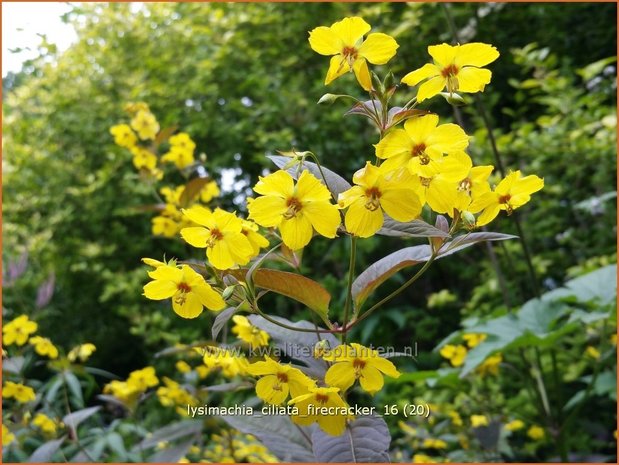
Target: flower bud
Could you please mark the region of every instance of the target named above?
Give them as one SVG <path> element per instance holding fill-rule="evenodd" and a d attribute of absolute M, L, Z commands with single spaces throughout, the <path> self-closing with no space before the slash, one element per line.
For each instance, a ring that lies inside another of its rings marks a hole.
<path fill-rule="evenodd" d="M 474 215 L 471 212 L 467 211 L 463 211 L 461 215 L 461 218 L 465 227 L 468 229 L 472 229 L 476 227 L 476 219 Z"/>
<path fill-rule="evenodd" d="M 222 297 L 224 300 L 228 300 L 232 295 L 234 292 L 236 288 L 236 285 L 231 285 L 233 286 L 227 286 L 222 293 Z"/>
<path fill-rule="evenodd" d="M 456 93 L 442 92 L 440 93 L 450 105 L 457 106 L 463 106 L 467 104 L 463 97 Z"/>

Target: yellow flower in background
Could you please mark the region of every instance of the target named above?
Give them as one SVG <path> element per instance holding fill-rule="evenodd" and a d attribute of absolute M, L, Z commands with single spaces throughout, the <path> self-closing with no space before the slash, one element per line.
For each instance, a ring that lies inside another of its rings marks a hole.
<path fill-rule="evenodd" d="M 363 390 L 373 395 L 383 387 L 384 383 L 383 375 L 398 379 L 400 373 L 392 362 L 380 356 L 377 351 L 352 342 L 350 345 L 336 347 L 322 357 L 334 364 L 326 371 L 325 381 L 328 385 L 340 388 L 342 392 L 347 390 L 358 380 Z"/>
<path fill-rule="evenodd" d="M 472 415 L 470 418 L 471 425 L 475 428 L 489 425 L 489 422 L 487 416 L 483 415 Z"/>
<path fill-rule="evenodd" d="M 91 343 L 85 343 L 75 347 L 69 352 L 68 357 L 69 361 L 74 362 L 79 359 L 82 363 L 88 360 L 92 354 L 96 351 L 96 346 Z M 158 262 L 163 265 L 165 265 L 161 262 Z M 149 259 L 142 259 L 145 260 L 151 260 Z"/>
<path fill-rule="evenodd" d="M 140 139 L 145 140 L 154 139 L 159 131 L 160 127 L 154 115 L 147 110 L 141 109 L 136 112 L 130 123 L 131 127 L 136 131 Z"/>
<path fill-rule="evenodd" d="M 465 333 L 462 337 L 466 343 L 470 350 L 471 349 L 475 347 L 486 339 L 487 335 L 485 334 L 469 333 Z"/>
<path fill-rule="evenodd" d="M 157 216 L 151 219 L 151 230 L 153 235 L 157 235 L 171 238 L 176 236 L 179 230 L 179 226 L 177 222 L 172 219 L 168 217 L 162 216 Z"/>
<path fill-rule="evenodd" d="M 592 346 L 588 346 L 585 351 L 585 354 L 589 357 L 596 360 L 600 358 L 601 355 L 598 349 Z"/>
<path fill-rule="evenodd" d="M 309 392 L 310 388 L 315 387 L 315 382 L 298 369 L 286 364 L 281 364 L 266 356 L 264 361 L 257 362 L 252 364 L 247 367 L 247 372 L 253 376 L 261 376 L 256 385 L 256 393 L 264 402 L 275 405 L 279 405 L 283 403 L 290 393 L 291 398 L 296 398 Z"/>
<path fill-rule="evenodd" d="M 194 152 L 196 145 L 187 133 L 183 133 L 181 132 L 169 138 L 170 148 L 169 152 L 168 152 L 162 156 L 162 161 L 174 163 L 178 169 L 182 169 L 194 163 Z"/>
<path fill-rule="evenodd" d="M 175 367 L 178 372 L 185 374 L 183 373 L 188 373 L 192 371 L 192 368 L 188 363 L 183 360 L 180 360 L 176 362 Z"/>
<path fill-rule="evenodd" d="M 525 204 L 530 200 L 530 195 L 544 188 L 544 180 L 535 175 L 531 175 L 522 177 L 521 172 L 518 170 L 507 175 L 496 187 L 493 191 L 483 194 L 477 199 L 473 201 L 469 208 L 472 213 L 477 213 L 483 210 L 477 221 L 477 225 L 482 226 L 492 221 L 498 214 L 502 210 L 506 211 L 508 215 L 518 208 Z"/>
<path fill-rule="evenodd" d="M 497 375 L 499 370 L 500 363 L 502 363 L 503 359 L 501 354 L 496 354 L 489 357 L 481 364 L 476 368 L 476 372 L 483 376 L 489 374 L 493 375 Z"/>
<path fill-rule="evenodd" d="M 200 198 L 201 202 L 205 203 L 209 203 L 213 199 L 220 196 L 220 190 L 218 185 L 216 181 L 210 181 L 204 186 L 200 192 Z"/>
<path fill-rule="evenodd" d="M 130 150 L 133 155 L 133 163 L 136 169 L 141 170 L 145 170 L 150 171 L 155 169 L 157 165 L 157 156 L 149 150 L 139 146 L 135 146 L 130 148 Z"/>
<path fill-rule="evenodd" d="M 348 232 L 354 235 L 365 238 L 373 235 L 383 226 L 384 212 L 397 221 L 407 222 L 412 220 L 420 215 L 422 206 L 415 192 L 410 185 L 410 176 L 408 172 L 388 173 L 367 162 L 365 167 L 354 174 L 353 179 L 355 186 L 348 190 L 339 194 L 338 201 L 339 208 L 348 208 L 345 217 L 345 225 Z"/>
<path fill-rule="evenodd" d="M 406 166 L 412 174 L 427 177 L 435 175 L 438 171 L 435 165 L 435 161 L 441 158 L 441 155 L 464 151 L 469 143 L 469 138 L 460 126 L 450 123 L 438 125 L 439 117 L 435 114 L 431 114 L 408 119 L 405 123 L 403 129 L 395 129 L 391 131 L 375 145 L 377 158 L 386 160 L 380 165 L 383 170 L 393 170 Z"/>
<path fill-rule="evenodd" d="M 195 149 L 196 145 L 194 141 L 190 137 L 188 133 L 181 132 L 170 137 L 169 140 L 170 145 L 180 150 L 192 152 L 192 154 Z"/>
<path fill-rule="evenodd" d="M 187 414 L 187 405 L 195 406 L 198 405 L 198 400 L 193 396 L 177 382 L 167 377 L 163 377 L 164 386 L 159 387 L 156 392 L 157 397 L 162 406 L 169 407 L 174 406 L 179 407 L 178 412 L 181 413 Z"/>
<path fill-rule="evenodd" d="M 402 82 L 410 86 L 415 86 L 420 82 L 427 79 L 419 88 L 416 101 L 420 102 L 436 95 L 446 88 L 449 93 L 459 92 L 472 93 L 483 91 L 486 85 L 490 82 L 492 74 L 489 70 L 480 68 L 494 61 L 499 57 L 499 53 L 495 47 L 482 43 L 472 43 L 453 46 L 443 43 L 442 45 L 428 46 L 428 52 L 435 62 L 429 63 L 420 68 L 405 75 Z"/>
<path fill-rule="evenodd" d="M 450 416 L 452 424 L 455 426 L 462 426 L 463 422 L 461 417 L 458 412 L 452 410 L 448 412 L 449 417 Z"/>
<path fill-rule="evenodd" d="M 537 425 L 532 425 L 527 431 L 527 436 L 532 439 L 535 440 L 540 440 L 544 438 L 545 436 L 545 432 L 543 428 Z"/>
<path fill-rule="evenodd" d="M 9 399 L 13 398 L 20 403 L 27 403 L 35 400 L 36 396 L 35 391 L 30 387 L 24 385 L 20 383 L 15 383 L 10 381 L 6 381 L 3 387 L 2 392 L 2 399 Z"/>
<path fill-rule="evenodd" d="M 2 424 L 2 444 L 3 446 L 7 446 L 15 440 L 15 436 L 9 429 L 6 425 Z"/>
<path fill-rule="evenodd" d="M 425 454 L 414 454 L 412 459 L 412 463 L 439 463 L 436 459 L 429 456 Z"/>
<path fill-rule="evenodd" d="M 467 354 L 467 349 L 462 345 L 455 345 L 447 344 L 440 349 L 440 355 L 449 360 L 453 367 L 457 367 L 462 365 Z"/>
<path fill-rule="evenodd" d="M 314 29 L 310 32 L 309 41 L 311 48 L 319 54 L 332 57 L 325 81 L 325 86 L 337 78 L 348 72 L 353 71 L 360 85 L 367 91 L 372 90 L 371 78 L 367 62 L 378 65 L 386 64 L 396 53 L 398 46 L 397 42 L 391 37 L 382 33 L 370 33 L 364 41 L 363 36 L 370 31 L 371 26 L 360 17 L 347 17 L 329 27 L 322 26 Z"/>
<path fill-rule="evenodd" d="M 242 232 L 243 221 L 234 214 L 218 208 L 213 212 L 201 206 L 194 206 L 183 211 L 184 215 L 190 220 L 200 225 L 196 227 L 186 227 L 181 230 L 181 235 L 184 240 L 191 245 L 198 248 L 206 248 L 206 255 L 210 263 L 216 268 L 222 270 L 228 269 L 238 265 L 246 265 L 252 256 L 254 250 L 248 239 Z"/>
<path fill-rule="evenodd" d="M 247 360 L 244 356 L 238 356 L 229 350 L 211 346 L 204 347 L 203 359 L 203 363 L 209 370 L 220 369 L 223 375 L 230 378 L 239 375 L 243 375 L 247 373 L 249 364 Z"/>
<path fill-rule="evenodd" d="M 231 331 L 235 334 L 242 340 L 248 343 L 252 348 L 266 346 L 269 342 L 269 337 L 268 333 L 251 324 L 247 318 L 241 315 L 235 315 L 231 318 L 235 324 L 232 328 Z"/>
<path fill-rule="evenodd" d="M 143 288 L 145 296 L 152 300 L 160 300 L 171 298 L 173 309 L 179 316 L 189 319 L 198 317 L 205 307 L 213 311 L 219 311 L 225 307 L 225 303 L 221 296 L 205 281 L 203 277 L 186 264 L 180 268 L 173 266 L 163 265 L 148 273 L 154 281 L 147 283 Z"/>
<path fill-rule="evenodd" d="M 110 132 L 114 137 L 114 141 L 116 145 L 129 149 L 135 146 L 137 142 L 137 137 L 129 125 L 125 124 L 120 124 L 111 127 Z"/>
<path fill-rule="evenodd" d="M 37 413 L 33 419 L 31 424 L 39 428 L 44 434 L 49 435 L 56 435 L 57 426 L 56 422 L 44 414 L 42 413 Z"/>
<path fill-rule="evenodd" d="M 48 338 L 44 338 L 40 336 L 34 336 L 29 340 L 29 344 L 33 345 L 36 353 L 42 356 L 46 356 L 52 359 L 56 359 L 58 356 L 58 350 Z"/>
<path fill-rule="evenodd" d="M 127 380 L 128 385 L 139 391 L 146 391 L 148 388 L 153 387 L 159 384 L 159 380 L 158 379 L 154 368 L 149 366 L 142 369 L 131 372 Z"/>
<path fill-rule="evenodd" d="M 291 416 L 293 423 L 306 426 L 316 422 L 326 432 L 331 435 L 338 436 L 344 432 L 347 420 L 355 418 L 347 413 L 347 405 L 340 395 L 338 387 L 309 387 L 309 393 L 291 399 L 288 404 L 297 406 L 300 414 Z M 331 414 L 327 414 L 315 413 L 322 408 L 330 409 Z"/>
<path fill-rule="evenodd" d="M 327 188 L 312 174 L 308 171 L 303 171 L 296 184 L 290 174 L 283 170 L 279 170 L 267 176 L 259 178 L 259 182 L 253 188 L 255 192 L 261 195 L 255 199 L 248 199 L 249 218 L 264 227 L 278 227 L 285 245 L 294 251 L 304 247 L 310 242 L 314 230 L 319 234 L 328 238 L 334 238 L 341 221 L 338 207 L 330 203 L 331 195 Z"/>
<path fill-rule="evenodd" d="M 28 315 L 21 315 L 2 327 L 3 334 L 3 345 L 8 346 L 14 344 L 21 346 L 27 342 L 31 334 L 36 333 L 38 326 L 36 322 L 29 320 Z"/>
<path fill-rule="evenodd" d="M 524 428 L 525 424 L 522 420 L 517 419 L 511 421 L 506 424 L 505 425 L 505 429 L 508 431 L 517 431 L 523 428 Z"/>
<path fill-rule="evenodd" d="M 447 444 L 444 440 L 429 438 L 425 438 L 422 444 L 423 449 L 424 448 L 443 449 L 447 449 Z"/>
<path fill-rule="evenodd" d="M 259 226 L 252 221 L 242 220 L 242 224 L 241 233 L 245 235 L 253 249 L 252 257 L 256 256 L 260 253 L 260 249 L 268 247 L 269 242 L 264 236 L 259 233 Z"/>
<path fill-rule="evenodd" d="M 140 393 L 135 386 L 128 384 L 126 381 L 114 380 L 109 383 L 105 385 L 103 390 L 104 394 L 110 394 L 125 403 L 130 404 L 134 402 L 137 398 Z"/>

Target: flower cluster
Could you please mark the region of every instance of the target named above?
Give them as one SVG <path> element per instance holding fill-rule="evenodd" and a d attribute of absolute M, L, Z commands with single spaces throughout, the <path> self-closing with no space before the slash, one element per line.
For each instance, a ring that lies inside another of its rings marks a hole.
<path fill-rule="evenodd" d="M 124 403 L 127 408 L 132 408 L 135 404 L 140 396 L 150 388 L 157 386 L 159 383 L 154 367 L 145 367 L 145 368 L 131 372 L 128 378 L 124 381 L 114 380 L 104 386 L 103 393 L 110 394 Z"/>

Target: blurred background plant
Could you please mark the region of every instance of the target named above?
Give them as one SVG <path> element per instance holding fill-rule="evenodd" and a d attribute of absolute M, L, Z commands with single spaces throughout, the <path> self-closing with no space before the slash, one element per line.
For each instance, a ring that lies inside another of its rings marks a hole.
<path fill-rule="evenodd" d="M 139 394 L 139 408 L 129 415 L 123 405 L 96 412 L 103 386 L 115 375 L 128 382 L 132 373 L 154 363 L 157 373 L 176 373 L 175 381 L 157 381 L 172 391 L 198 385 L 201 373 L 166 357 L 153 360 L 153 354 L 169 347 L 210 338 L 210 319 L 180 320 L 165 307 L 144 300 L 140 290 L 146 279 L 141 257 L 188 254 L 179 240 L 154 235 L 146 206 L 156 202 L 151 184 L 139 182 L 129 152 L 116 146 L 107 128 L 123 119 L 124 102 L 147 101 L 162 128 L 180 126 L 208 157 L 210 175 L 220 183 L 223 207 L 240 209 L 249 186 L 266 167 L 265 155 L 293 147 L 312 150 L 331 168 L 348 177 L 368 155 L 368 142 L 379 138 L 360 118 L 342 119 L 343 106 L 321 107 L 315 104 L 323 93 L 324 63 L 307 45 L 307 31 L 316 26 L 308 17 L 328 24 L 354 12 L 382 31 L 391 32 L 401 45 L 396 78 L 426 60 L 426 45 L 454 40 L 445 13 L 446 7 L 460 40 L 494 43 L 502 53 L 482 103 L 493 131 L 489 132 L 476 103 L 454 109 L 437 100 L 430 109 L 448 113 L 472 135 L 471 154 L 477 164 L 496 163 L 492 140 L 505 165 L 544 175 L 546 187 L 520 217 L 531 256 L 531 271 L 518 241 L 471 249 L 454 261 L 438 262 L 425 278 L 392 302 L 388 310 L 374 314 L 350 339 L 399 347 L 418 343 L 418 358 L 403 363 L 408 374 L 386 388 L 377 403 L 396 404 L 417 399 L 437 406 L 429 421 L 405 422 L 397 416 L 386 418 L 396 440 L 394 458 L 419 461 L 546 460 L 563 456 L 580 461 L 615 457 L 615 335 L 616 191 L 616 4 L 607 4 L 309 4 L 98 4 L 75 4 L 65 18 L 78 32 L 78 41 L 60 55 L 44 37 L 39 56 L 3 79 L 3 318 L 6 323 L 24 314 L 38 323 L 37 334 L 51 338 L 60 355 L 43 363 L 36 344 L 6 347 L 11 360 L 23 356 L 23 364 L 4 364 L 4 380 L 31 385 L 37 397 L 25 410 L 16 397 L 6 399 L 11 417 L 4 444 L 14 441 L 7 460 L 25 460 L 39 445 L 85 460 L 144 460 L 143 449 L 159 448 L 161 453 L 183 445 L 158 443 L 196 437 L 206 445 L 188 458 L 234 456 L 234 450 L 255 450 L 252 439 L 219 432 L 216 419 L 155 431 L 180 415 L 156 400 L 157 387 Z M 304 260 L 332 294 L 345 274 L 342 245 L 324 242 L 305 251 Z M 386 255 L 384 239 L 359 241 L 360 267 Z M 87 342 L 97 347 L 87 361 L 88 369 L 62 351 Z M 512 218 L 502 218 L 495 229 L 519 234 Z M 283 300 L 271 299 L 272 313 L 291 311 Z M 487 338 L 474 348 L 463 334 L 484 334 Z M 223 405 L 234 400 L 234 391 L 215 394 Z M 532 370 L 536 384 L 527 384 L 517 373 Z M 241 440 L 231 453 L 216 446 Z M 501 319 L 514 318 L 523 334 L 507 332 L 514 321 Z M 77 420 L 65 416 L 87 409 Z M 352 86 L 345 78 L 332 86 Z M 71 421 L 82 425 L 76 436 Z M 214 439 L 200 436 L 203 427 Z"/>

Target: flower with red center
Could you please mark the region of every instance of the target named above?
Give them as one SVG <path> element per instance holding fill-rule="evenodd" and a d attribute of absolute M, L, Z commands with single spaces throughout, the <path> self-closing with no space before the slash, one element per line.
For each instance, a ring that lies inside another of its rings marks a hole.
<path fill-rule="evenodd" d="M 346 425 L 346 421 L 354 419 L 349 413 L 349 407 L 342 398 L 339 393 L 340 389 L 336 387 L 310 387 L 308 393 L 294 398 L 289 401 L 289 404 L 296 405 L 300 414 L 292 416 L 292 421 L 297 424 L 302 425 L 309 425 L 315 422 L 326 432 L 331 435 L 338 436 L 344 432 Z"/>
<path fill-rule="evenodd" d="M 267 356 L 265 361 L 257 362 L 252 364 L 247 367 L 247 372 L 252 375 L 261 377 L 256 384 L 256 393 L 262 400 L 270 404 L 279 405 L 285 401 L 289 394 L 294 398 L 306 394 L 311 387 L 315 387 L 315 382 L 298 369 L 286 364 L 280 364 Z"/>
<path fill-rule="evenodd" d="M 163 265 L 148 273 L 153 280 L 144 286 L 144 295 L 151 300 L 160 300 L 171 298 L 173 309 L 179 316 L 189 319 L 198 317 L 205 307 L 213 311 L 219 311 L 225 307 L 225 303 L 221 296 L 205 281 L 203 277 L 187 265 L 183 265 L 179 268 L 175 266 Z"/>
<path fill-rule="evenodd" d="M 492 74 L 489 70 L 480 68 L 494 61 L 499 57 L 499 53 L 495 47 L 482 43 L 472 43 L 453 46 L 443 43 L 442 45 L 428 46 L 428 53 L 434 58 L 434 63 L 429 63 L 418 69 L 409 73 L 401 81 L 410 86 L 416 86 L 420 81 L 427 80 L 419 88 L 416 101 L 420 102 L 436 95 L 446 88 L 450 94 L 455 92 L 476 93 L 484 90 L 485 86 L 490 82 Z"/>
<path fill-rule="evenodd" d="M 370 33 L 364 41 L 363 36 L 370 31 L 371 26 L 360 17 L 348 17 L 335 23 L 330 27 L 321 26 L 314 29 L 310 32 L 309 40 L 311 48 L 319 54 L 332 57 L 325 81 L 325 85 L 348 72 L 353 71 L 360 85 L 367 91 L 372 90 L 371 78 L 367 62 L 378 65 L 386 64 L 395 54 L 399 44 L 391 37 L 382 33 Z"/>

